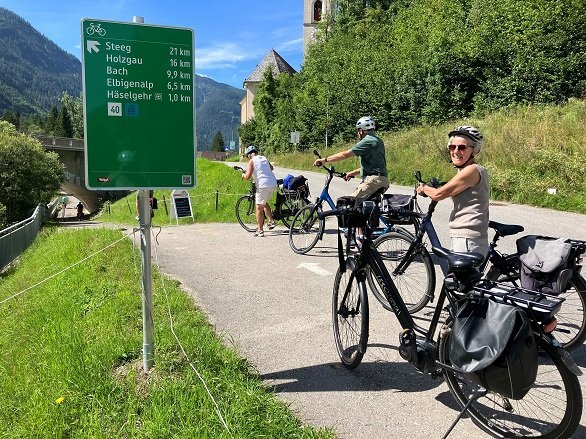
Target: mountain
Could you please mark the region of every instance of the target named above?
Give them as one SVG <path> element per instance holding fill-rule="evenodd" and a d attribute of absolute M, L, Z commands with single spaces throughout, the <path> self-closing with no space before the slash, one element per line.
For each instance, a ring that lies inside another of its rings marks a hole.
<path fill-rule="evenodd" d="M 7 9 L 0 7 L 0 115 L 6 110 L 17 111 L 24 115 L 45 114 L 54 106 L 58 105 L 62 92 L 66 91 L 73 97 L 80 95 L 82 88 L 81 62 L 74 56 L 66 52 L 39 32 L 25 20 Z M 199 150 L 210 150 L 215 133 L 220 130 L 227 145 L 238 138 L 237 128 L 240 124 L 240 100 L 244 97 L 245 91 L 195 74 L 196 126 Z"/>
<path fill-rule="evenodd" d="M 67 53 L 35 29 L 27 22 L 7 9 L 0 7 L 0 112 L 6 109 L 17 111 L 23 114 L 45 113 L 53 106 L 57 104 L 62 92 L 66 91 L 73 96 L 79 95 L 81 90 L 81 62 L 72 55 Z"/>

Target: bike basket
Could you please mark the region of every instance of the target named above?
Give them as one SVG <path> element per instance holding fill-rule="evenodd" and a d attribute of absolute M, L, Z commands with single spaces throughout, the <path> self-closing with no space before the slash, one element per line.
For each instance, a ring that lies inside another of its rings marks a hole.
<path fill-rule="evenodd" d="M 396 209 L 414 211 L 414 199 L 411 195 L 389 194 L 384 194 L 381 203 L 381 211 L 389 218 L 392 223 L 399 224 L 410 224 L 412 221 L 412 217 L 408 215 L 403 215 L 392 211 Z"/>
<path fill-rule="evenodd" d="M 339 227 L 347 228 L 356 227 L 364 227 L 368 224 L 372 227 L 378 227 L 378 213 L 375 208 L 374 203 L 365 201 L 364 199 L 351 196 L 344 196 L 339 198 L 336 203 L 336 208 L 348 207 L 349 209 L 345 214 L 338 216 Z"/>
<path fill-rule="evenodd" d="M 531 323 L 525 311 L 515 306 L 499 303 L 493 300 L 473 298 L 466 301 L 458 307 L 454 320 L 450 346 L 450 360 L 452 365 L 463 371 L 466 378 L 490 391 L 515 400 L 522 399 L 528 392 L 535 381 L 537 373 L 538 357 L 537 346 L 533 334 Z"/>

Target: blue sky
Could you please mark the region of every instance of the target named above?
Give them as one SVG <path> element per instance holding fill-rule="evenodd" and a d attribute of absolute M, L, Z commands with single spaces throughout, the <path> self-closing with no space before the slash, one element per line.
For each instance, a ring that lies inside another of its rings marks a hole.
<path fill-rule="evenodd" d="M 81 59 L 80 40 L 80 19 L 91 18 L 118 21 L 132 21 L 132 16 L 143 16 L 146 24 L 153 24 L 192 28 L 195 33 L 195 70 L 197 74 L 207 76 L 217 81 L 241 88 L 244 80 L 272 47 L 296 70 L 300 70 L 303 41 L 303 0 L 248 1 L 230 0 L 225 1 L 177 0 L 158 1 L 154 0 L 0 0 L 0 5 L 20 16 L 64 50 Z"/>

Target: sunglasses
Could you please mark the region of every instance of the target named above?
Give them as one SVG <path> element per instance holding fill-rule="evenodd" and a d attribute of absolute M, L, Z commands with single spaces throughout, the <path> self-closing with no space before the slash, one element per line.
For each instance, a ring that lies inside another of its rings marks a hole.
<path fill-rule="evenodd" d="M 454 150 L 461 151 L 465 151 L 465 150 L 470 147 L 467 145 L 448 145 L 449 152 L 450 151 L 456 151 Z"/>

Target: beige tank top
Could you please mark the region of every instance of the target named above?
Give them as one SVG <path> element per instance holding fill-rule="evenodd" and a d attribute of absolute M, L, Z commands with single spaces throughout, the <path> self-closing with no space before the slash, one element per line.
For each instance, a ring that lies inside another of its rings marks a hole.
<path fill-rule="evenodd" d="M 452 198 L 453 202 L 453 209 L 450 215 L 449 226 L 450 236 L 454 237 L 475 238 L 488 239 L 489 203 L 490 188 L 488 172 L 482 165 L 474 164 L 480 172 L 480 180 L 478 184 L 467 189 Z"/>

